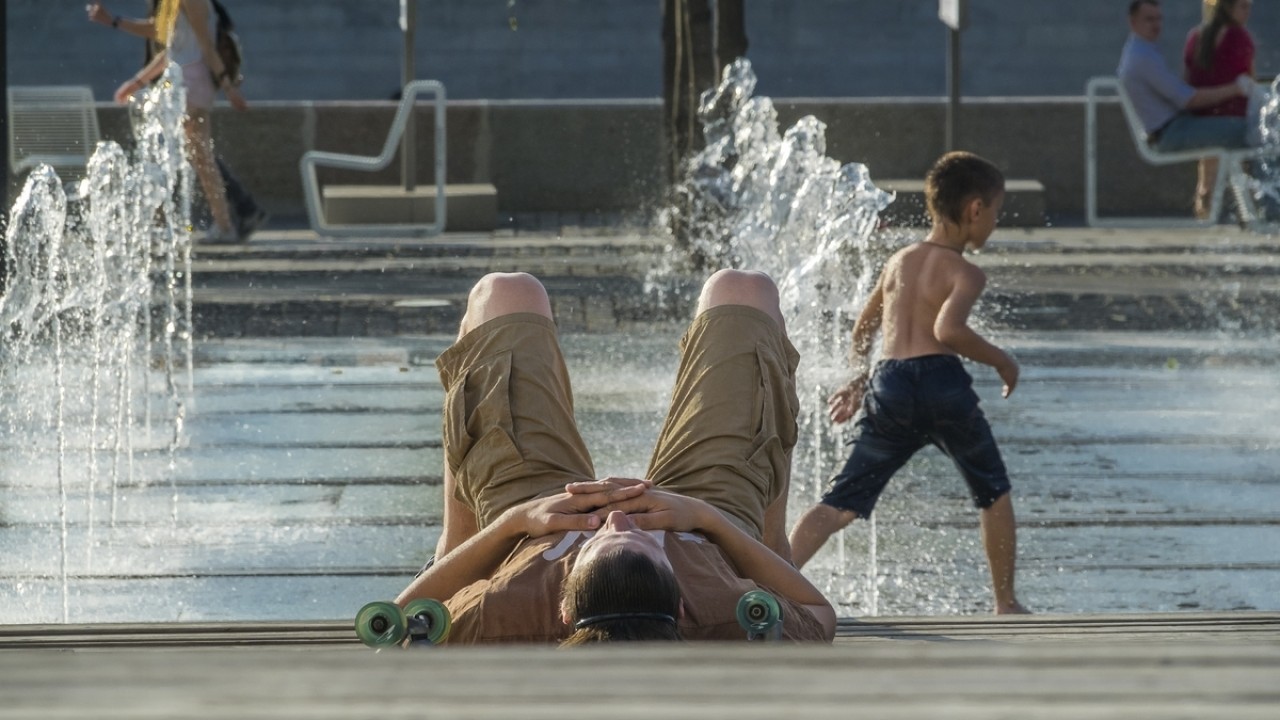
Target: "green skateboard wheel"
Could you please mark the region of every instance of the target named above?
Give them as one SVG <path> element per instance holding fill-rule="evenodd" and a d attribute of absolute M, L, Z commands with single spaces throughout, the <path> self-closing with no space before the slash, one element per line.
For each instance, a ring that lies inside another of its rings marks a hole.
<path fill-rule="evenodd" d="M 410 635 L 414 641 L 426 641 L 433 645 L 443 642 L 447 637 L 451 628 L 451 616 L 444 604 L 434 599 L 421 599 L 410 602 L 404 611 L 408 619 Z"/>
<path fill-rule="evenodd" d="M 405 612 L 394 603 L 383 601 L 375 601 L 364 605 L 356 615 L 355 628 L 358 639 L 367 646 L 375 648 L 391 647 L 400 644 L 408 634 L 410 624 Z"/>
<path fill-rule="evenodd" d="M 748 634 L 749 639 L 760 639 L 781 637 L 782 609 L 776 598 L 768 592 L 761 590 L 752 590 L 742 595 L 737 605 L 736 616 L 740 625 Z"/>

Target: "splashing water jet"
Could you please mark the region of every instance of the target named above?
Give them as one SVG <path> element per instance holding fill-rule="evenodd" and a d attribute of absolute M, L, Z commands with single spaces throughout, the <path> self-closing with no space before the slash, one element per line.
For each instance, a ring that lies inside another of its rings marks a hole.
<path fill-rule="evenodd" d="M 134 477 L 135 395 L 146 394 L 145 426 L 150 427 L 151 304 L 158 285 L 163 291 L 162 364 L 167 392 L 170 454 L 180 442 L 185 397 L 176 380 L 175 340 L 186 341 L 187 397 L 191 386 L 190 221 L 191 172 L 184 153 L 183 120 L 186 96 L 176 64 L 134 105 L 136 146 L 131 159 L 116 142 L 101 141 L 87 166 L 85 179 L 66 189 L 53 169 L 43 165 L 32 171 L 12 209 L 6 235 L 6 273 L 0 303 L 0 420 L 7 430 L 7 462 L 0 477 L 10 489 L 42 492 L 53 475 L 57 489 L 58 570 L 64 622 L 69 622 L 73 573 L 92 572 L 102 454 L 109 454 L 111 523 L 114 527 L 120 486 L 143 481 Z M 83 561 L 71 556 L 71 528 L 79 523 L 84 529 Z M 73 491 L 86 497 L 83 521 L 70 504 Z M 38 528 L 49 524 L 35 509 L 28 521 Z M 48 553 L 37 538 L 33 558 Z M 41 572 L 32 568 L 27 577 L 39 578 Z M 177 281 L 180 274 L 188 279 L 182 288 Z"/>

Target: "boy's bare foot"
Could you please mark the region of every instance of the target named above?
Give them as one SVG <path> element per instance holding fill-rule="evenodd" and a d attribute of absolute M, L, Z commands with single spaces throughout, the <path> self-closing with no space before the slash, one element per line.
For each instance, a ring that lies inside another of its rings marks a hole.
<path fill-rule="evenodd" d="M 998 615 L 1010 615 L 1033 614 L 1016 600 L 1011 603 L 1006 605 L 997 605 L 995 612 Z"/>

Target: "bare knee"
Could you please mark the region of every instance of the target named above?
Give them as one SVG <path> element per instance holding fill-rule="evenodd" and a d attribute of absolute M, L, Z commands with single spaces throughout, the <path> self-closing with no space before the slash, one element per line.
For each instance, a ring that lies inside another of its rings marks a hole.
<path fill-rule="evenodd" d="M 536 277 L 527 273 L 517 272 L 513 273 L 490 273 L 479 280 L 469 294 L 467 309 L 461 325 L 461 335 L 489 320 L 508 314 L 519 313 L 536 313 L 552 319 L 550 301 L 544 287 Z"/>
<path fill-rule="evenodd" d="M 785 323 L 779 307 L 779 299 L 777 287 L 771 278 L 764 272 L 727 269 L 715 272 L 704 284 L 698 305 L 698 312 L 722 305 L 744 305 L 758 309 L 773 317 L 785 333 Z"/>
<path fill-rule="evenodd" d="M 824 505 L 818 505 L 825 510 L 830 521 L 838 530 L 842 530 L 860 517 L 857 512 L 832 507 Z"/>
<path fill-rule="evenodd" d="M 855 511 L 841 509 L 822 503 L 818 503 L 810 508 L 805 514 L 802 524 L 807 524 L 827 534 L 833 533 L 843 529 L 860 517 Z"/>

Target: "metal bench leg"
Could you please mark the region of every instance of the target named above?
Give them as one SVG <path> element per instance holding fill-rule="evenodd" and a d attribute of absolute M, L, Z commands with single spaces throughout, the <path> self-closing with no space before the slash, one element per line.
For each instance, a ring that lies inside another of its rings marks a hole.
<path fill-rule="evenodd" d="M 1230 184 L 1230 176 L 1234 162 L 1226 156 L 1218 156 L 1217 168 L 1211 204 L 1206 224 L 1211 225 L 1216 224 L 1225 208 L 1226 200 L 1225 194 Z"/>
<path fill-rule="evenodd" d="M 1246 170 L 1244 159 L 1232 161 L 1231 174 L 1229 180 L 1236 205 L 1241 227 L 1248 228 L 1256 228 L 1262 219 L 1253 198 L 1252 188 L 1250 186 L 1250 177 Z"/>

